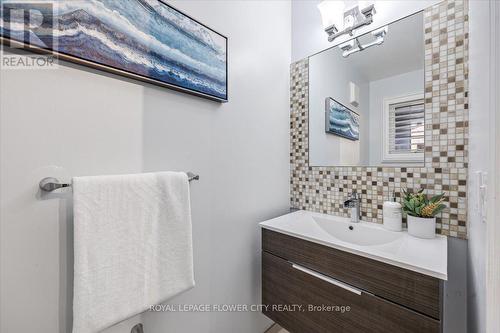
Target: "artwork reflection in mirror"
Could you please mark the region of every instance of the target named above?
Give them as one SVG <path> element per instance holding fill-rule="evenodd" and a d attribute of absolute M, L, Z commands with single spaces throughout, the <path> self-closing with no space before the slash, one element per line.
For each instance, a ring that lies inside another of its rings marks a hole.
<path fill-rule="evenodd" d="M 424 103 L 424 54 L 423 13 L 418 13 L 383 27 L 385 33 L 382 43 L 363 49 L 363 45 L 369 45 L 380 41 L 379 28 L 373 31 L 309 57 L 309 165 L 314 166 L 424 166 L 424 130 L 425 126 Z M 361 51 L 354 50 L 361 45 Z M 345 52 L 351 46 L 351 52 Z"/>
<path fill-rule="evenodd" d="M 359 124 L 360 120 L 358 114 L 331 98 L 326 98 L 325 115 L 326 132 L 332 134 L 351 140 L 359 140 Z"/>

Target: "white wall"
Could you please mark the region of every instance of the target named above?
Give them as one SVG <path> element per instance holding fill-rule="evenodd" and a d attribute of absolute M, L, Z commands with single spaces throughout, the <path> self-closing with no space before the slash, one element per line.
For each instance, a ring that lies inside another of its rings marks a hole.
<path fill-rule="evenodd" d="M 339 49 L 332 49 L 309 58 L 309 156 L 311 165 L 316 166 L 346 165 L 348 166 L 365 165 L 368 160 L 368 125 L 370 121 L 368 106 L 369 87 L 367 79 L 345 59 L 341 55 Z M 354 141 L 331 134 L 325 132 L 325 101 L 326 97 L 331 97 L 360 115 L 360 140 Z M 360 102 L 358 107 L 352 106 L 349 102 L 349 82 L 353 82 L 359 86 L 360 94 Z"/>
<path fill-rule="evenodd" d="M 1 275 L 0 332 L 5 333 L 31 332 L 50 333 L 71 331 L 72 253 L 72 228 L 71 195 L 39 197 L 36 184 L 42 177 L 54 175 L 67 180 L 72 176 L 129 173 L 164 170 L 190 170 L 200 174 L 201 180 L 191 185 L 196 288 L 170 301 L 174 303 L 238 303 L 251 304 L 260 302 L 260 234 L 257 222 L 287 211 L 289 204 L 289 115 L 290 3 L 279 1 L 178 1 L 174 5 L 229 37 L 229 103 L 221 104 L 72 65 L 61 66 L 58 70 L 2 70 L 0 82 L 0 145 Z M 133 323 L 142 319 L 146 332 L 263 332 L 271 322 L 258 313 L 146 313 L 107 331 L 116 333 L 129 332 Z"/>
<path fill-rule="evenodd" d="M 382 161 L 383 153 L 383 123 L 384 99 L 419 93 L 424 93 L 424 70 L 418 70 L 370 82 L 369 86 L 370 98 L 369 107 L 370 117 L 369 128 L 370 126 L 369 135 L 370 148 L 369 151 L 369 161 L 368 165 L 383 165 Z M 421 165 L 424 163 L 415 163 Z"/>
<path fill-rule="evenodd" d="M 477 181 L 476 172 L 488 170 L 493 161 L 490 161 L 490 125 L 494 126 L 494 122 L 490 120 L 490 88 L 489 83 L 491 73 L 489 64 L 490 46 L 490 12 L 489 1 L 470 1 L 470 44 L 469 48 L 470 70 L 470 92 L 469 149 L 468 223 L 468 233 L 469 237 L 468 250 L 468 332 L 486 333 L 486 263 L 487 257 L 486 242 L 486 224 L 482 222 L 478 208 L 480 202 L 477 189 L 479 185 Z M 488 222 L 493 223 L 493 217 Z M 494 202 L 490 197 L 489 201 Z"/>
<path fill-rule="evenodd" d="M 317 8 L 317 4 L 321 2 L 320 0 L 292 0 L 292 63 L 299 60 L 342 42 L 344 38 L 340 37 L 332 43 L 328 42 L 327 35 L 324 31 L 319 10 Z M 370 25 L 356 31 L 356 35 L 362 34 L 424 9 L 437 3 L 441 0 L 407 0 L 403 1 L 391 0 L 379 0 L 374 2 L 377 13 L 374 15 L 374 22 Z"/>

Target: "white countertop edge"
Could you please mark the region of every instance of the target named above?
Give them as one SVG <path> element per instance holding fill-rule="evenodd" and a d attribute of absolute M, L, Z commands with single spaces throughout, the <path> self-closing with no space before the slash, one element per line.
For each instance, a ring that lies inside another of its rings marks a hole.
<path fill-rule="evenodd" d="M 262 228 L 270 230 L 309 241 L 346 252 L 358 255 L 395 266 L 440 279 L 446 281 L 448 280 L 447 276 L 448 275 L 437 271 L 434 271 L 419 267 L 406 263 L 399 261 L 394 260 L 381 256 L 375 255 L 347 247 L 334 243 L 327 242 L 300 234 L 288 231 L 268 225 L 264 222 L 258 223 Z"/>

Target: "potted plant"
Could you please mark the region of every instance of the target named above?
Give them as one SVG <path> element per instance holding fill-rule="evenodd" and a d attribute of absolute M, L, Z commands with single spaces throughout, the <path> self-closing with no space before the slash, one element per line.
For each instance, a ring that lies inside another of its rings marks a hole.
<path fill-rule="evenodd" d="M 403 209 L 407 214 L 408 233 L 413 236 L 421 238 L 435 238 L 436 220 L 436 215 L 440 213 L 447 206 L 443 203 L 444 199 L 444 193 L 428 198 L 424 192 L 424 188 L 415 193 L 410 193 L 407 191 L 403 190 L 404 197 L 403 198 Z"/>

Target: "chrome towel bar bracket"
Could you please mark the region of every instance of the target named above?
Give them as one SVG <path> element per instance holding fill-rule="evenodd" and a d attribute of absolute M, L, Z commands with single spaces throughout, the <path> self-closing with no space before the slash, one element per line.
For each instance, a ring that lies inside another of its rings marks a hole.
<path fill-rule="evenodd" d="M 45 178 L 44 178 L 40 181 L 39 186 L 41 190 L 47 192 L 51 192 L 58 189 L 71 186 L 71 184 L 67 183 L 60 183 L 60 181 L 56 178 L 51 177 L 47 177 Z"/>
<path fill-rule="evenodd" d="M 51 177 L 46 177 L 41 180 L 39 184 L 39 187 L 42 191 L 47 192 L 51 192 L 58 189 L 67 187 L 71 187 L 71 183 L 61 183 L 57 178 Z M 199 175 L 189 172 L 185 173 L 187 174 L 189 182 L 200 179 Z"/>
<path fill-rule="evenodd" d="M 188 179 L 190 182 L 194 180 L 199 180 L 200 178 L 201 177 L 197 174 L 195 174 L 191 172 L 187 172 Z"/>

